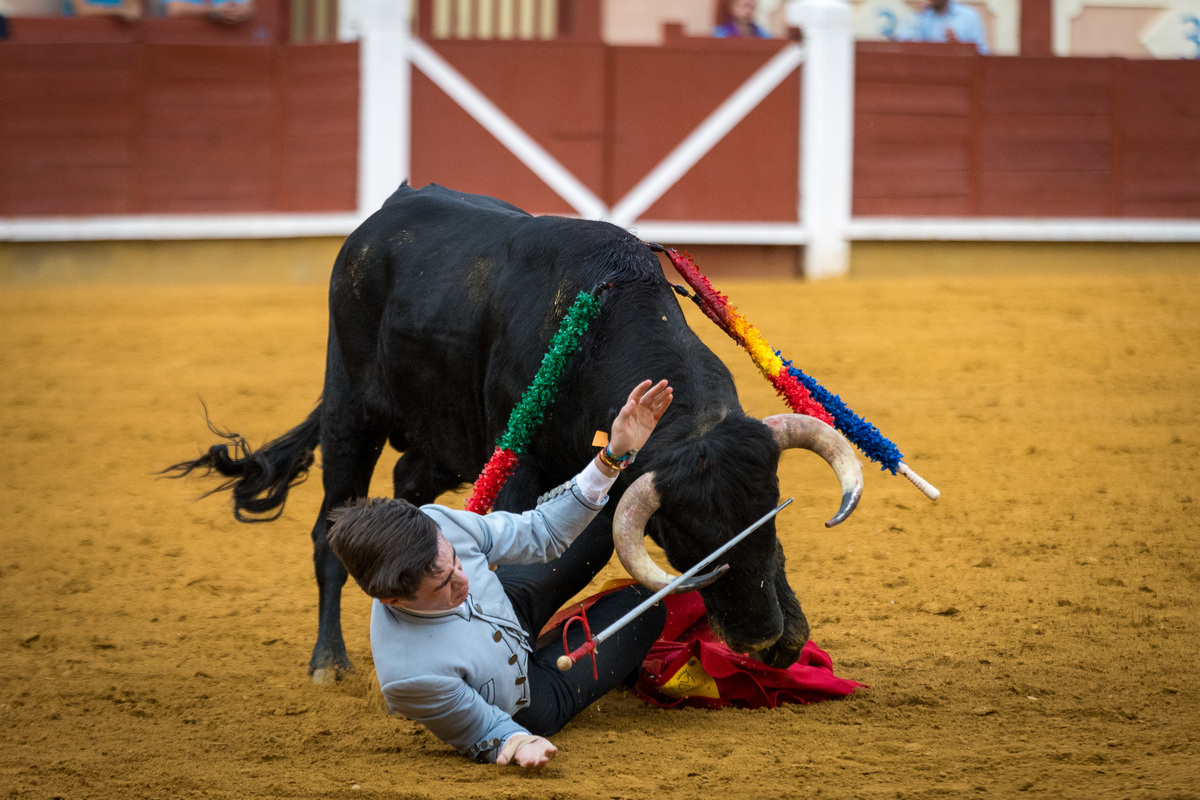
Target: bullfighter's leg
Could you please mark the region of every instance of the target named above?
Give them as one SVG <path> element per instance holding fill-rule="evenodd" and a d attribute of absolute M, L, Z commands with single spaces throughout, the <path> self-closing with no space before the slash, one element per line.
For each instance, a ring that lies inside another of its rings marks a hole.
<path fill-rule="evenodd" d="M 561 626 L 557 628 L 551 642 L 536 651 L 529 661 L 529 688 L 532 702 L 514 715 L 514 719 L 536 735 L 553 736 L 570 720 L 602 696 L 636 675 L 650 649 L 661 634 L 667 617 L 665 606 L 661 601 L 650 607 L 604 642 L 595 652 L 596 672 L 593 676 L 591 658 L 585 657 L 569 672 L 560 672 L 555 662 L 563 653 Z M 613 624 L 650 597 L 654 592 L 643 586 L 629 586 L 600 598 L 588 611 L 587 616 L 592 632 L 597 633 Z M 571 650 L 579 647 L 586 641 L 582 625 L 572 624 L 567 633 L 567 645 Z"/>
<path fill-rule="evenodd" d="M 315 684 L 327 685 L 338 679 L 341 673 L 352 671 L 353 666 L 347 654 L 340 624 L 340 604 L 342 589 L 348 576 L 346 569 L 328 545 L 328 511 L 368 494 L 371 475 L 386 439 L 386 430 L 363 429 L 360 418 L 339 405 L 327 387 L 321 439 L 323 478 L 325 495 L 320 512 L 312 531 L 315 570 L 319 589 L 319 613 L 318 634 L 308 669 Z"/>
<path fill-rule="evenodd" d="M 613 551 L 610 519 L 602 515 L 594 518 L 559 559 L 539 564 L 500 566 L 496 573 L 521 622 L 530 636 L 530 645 L 534 644 L 542 628 L 562 605 L 585 588 L 611 558 Z"/>

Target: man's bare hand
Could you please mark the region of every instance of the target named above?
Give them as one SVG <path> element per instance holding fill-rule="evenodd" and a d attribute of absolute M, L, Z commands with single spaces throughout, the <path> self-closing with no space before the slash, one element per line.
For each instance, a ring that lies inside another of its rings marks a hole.
<path fill-rule="evenodd" d="M 613 423 L 610 438 L 609 451 L 616 456 L 620 456 L 630 451 L 642 448 L 673 399 L 673 390 L 664 379 L 655 384 L 648 380 L 644 380 L 634 388 Z"/>
<path fill-rule="evenodd" d="M 496 763 L 502 766 L 513 763 L 525 769 L 540 770 L 557 755 L 557 748 L 548 740 L 542 737 L 523 734 L 515 734 L 508 739 L 497 758 Z"/>

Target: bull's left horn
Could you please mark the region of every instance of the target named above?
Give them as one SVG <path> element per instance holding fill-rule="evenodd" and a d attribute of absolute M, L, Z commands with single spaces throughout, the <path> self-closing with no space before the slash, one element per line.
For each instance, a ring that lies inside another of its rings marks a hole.
<path fill-rule="evenodd" d="M 833 518 L 825 523 L 828 528 L 838 524 L 848 517 L 858 504 L 863 490 L 863 481 L 861 463 L 848 442 L 833 428 L 824 422 L 813 417 L 797 414 L 783 414 L 769 417 L 762 420 L 771 430 L 780 449 L 799 448 L 811 450 L 826 460 L 835 471 L 842 490 L 841 506 Z"/>
<path fill-rule="evenodd" d="M 661 499 L 654 485 L 654 472 L 649 472 L 641 476 L 633 482 L 623 495 L 614 514 L 613 529 L 614 548 L 622 564 L 631 577 L 654 592 L 660 591 L 678 577 L 663 570 L 649 557 L 644 540 L 646 523 L 659 507 Z M 699 589 L 709 585 L 723 574 L 727 567 L 722 566 L 707 574 L 694 576 L 673 589 L 673 593 L 682 593 Z"/>

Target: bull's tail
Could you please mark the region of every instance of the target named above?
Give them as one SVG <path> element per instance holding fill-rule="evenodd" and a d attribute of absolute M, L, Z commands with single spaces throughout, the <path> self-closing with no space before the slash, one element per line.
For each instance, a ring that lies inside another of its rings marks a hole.
<path fill-rule="evenodd" d="M 318 405 L 304 422 L 257 450 L 252 450 L 242 435 L 220 429 L 209 420 L 205 409 L 206 420 L 211 431 L 229 442 L 214 445 L 200 458 L 175 464 L 162 471 L 174 478 L 185 476 L 201 468 L 204 475 L 216 473 L 229 479 L 203 496 L 231 489 L 233 512 L 236 519 L 242 522 L 270 522 L 282 514 L 289 490 L 306 479 L 309 467 L 314 463 L 314 451 L 319 442 L 322 404 Z"/>

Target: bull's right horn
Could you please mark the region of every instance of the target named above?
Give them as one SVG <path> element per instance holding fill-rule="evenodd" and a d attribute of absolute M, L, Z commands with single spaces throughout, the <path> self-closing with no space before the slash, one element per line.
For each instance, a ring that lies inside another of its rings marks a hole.
<path fill-rule="evenodd" d="M 824 422 L 813 417 L 797 414 L 782 414 L 769 417 L 762 420 L 771 430 L 780 449 L 799 448 L 811 450 L 826 460 L 834 470 L 841 486 L 843 496 L 839 510 L 825 525 L 830 528 L 846 519 L 859 503 L 863 489 L 863 481 L 861 463 L 848 442 L 833 428 Z"/>
<path fill-rule="evenodd" d="M 654 472 L 642 475 L 631 484 L 618 503 L 613 522 L 614 547 L 619 559 L 629 575 L 646 587 L 656 592 L 664 588 L 677 577 L 660 568 L 649 556 L 644 541 L 646 523 L 659 507 L 661 498 L 654 486 Z M 711 584 L 726 571 L 728 566 L 724 565 L 708 573 L 692 577 L 674 589 L 672 593 L 682 593 L 699 589 Z"/>

